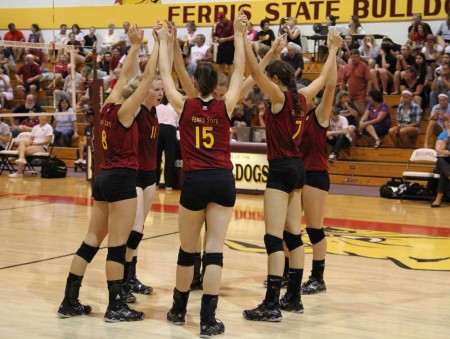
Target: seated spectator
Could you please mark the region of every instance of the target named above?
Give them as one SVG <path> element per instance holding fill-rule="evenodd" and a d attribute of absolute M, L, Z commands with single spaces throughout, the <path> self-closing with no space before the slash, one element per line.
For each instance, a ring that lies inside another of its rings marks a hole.
<path fill-rule="evenodd" d="M 438 94 L 446 94 L 448 98 L 450 95 L 450 63 L 446 63 L 441 65 L 441 69 L 439 73 L 434 79 L 431 85 L 430 102 L 430 108 L 434 107 L 438 102 Z"/>
<path fill-rule="evenodd" d="M 393 75 L 396 69 L 396 61 L 395 57 L 391 53 L 391 44 L 382 44 L 380 49 L 379 54 L 375 60 L 375 68 L 371 69 L 372 83 L 374 88 L 379 91 L 382 90 L 384 95 L 388 94 L 388 89 L 393 83 Z"/>
<path fill-rule="evenodd" d="M 432 69 L 437 67 L 437 63 L 440 59 L 443 52 L 443 47 L 438 44 L 437 45 L 437 40 L 435 36 L 431 34 L 429 34 L 426 39 L 425 45 L 424 46 L 421 51 L 425 56 L 426 60 L 432 67 Z"/>
<path fill-rule="evenodd" d="M 359 124 L 358 129 L 361 132 L 372 137 L 374 141 L 374 148 L 377 149 L 381 146 L 383 142 L 381 138 L 388 133 L 390 126 L 391 128 L 390 109 L 388 103 L 384 102 L 382 93 L 380 91 L 372 90 L 369 92 L 368 99 L 369 103 L 363 115 Z"/>
<path fill-rule="evenodd" d="M 417 34 L 421 34 L 421 29 L 424 31 L 425 35 L 432 34 L 432 32 L 431 28 L 429 24 L 422 21 L 422 15 L 419 13 L 415 13 L 417 14 L 413 14 L 411 27 L 410 25 L 408 28 L 408 39 L 414 41 L 417 36 Z"/>
<path fill-rule="evenodd" d="M 85 54 L 82 45 L 80 41 L 76 40 L 75 35 L 74 33 L 70 33 L 69 36 L 69 40 L 66 44 L 66 45 L 75 47 L 74 58 L 75 58 L 75 62 L 77 65 L 85 62 Z"/>
<path fill-rule="evenodd" d="M 119 33 L 115 31 L 115 25 L 112 23 L 108 25 L 108 30 L 103 37 L 102 42 L 99 49 L 98 48 L 97 52 L 99 55 L 98 62 L 101 61 L 101 55 L 105 54 L 107 51 L 111 51 L 112 46 L 116 44 L 120 41 L 120 35 Z"/>
<path fill-rule="evenodd" d="M 96 48 L 97 41 L 97 37 L 95 33 L 96 32 L 96 28 L 92 26 L 92 27 L 89 28 L 89 33 L 83 37 L 83 40 L 81 41 L 84 51 L 92 53 L 94 49 L 95 48 Z"/>
<path fill-rule="evenodd" d="M 3 121 L 1 117 L 0 119 L 0 150 L 5 150 L 7 146 L 11 139 L 11 133 L 9 125 L 4 122 Z"/>
<path fill-rule="evenodd" d="M 414 67 L 417 71 L 418 77 L 423 80 L 424 84 L 424 87 L 427 86 L 429 87 L 433 78 L 432 70 L 430 66 L 426 62 L 424 54 L 420 52 L 418 52 L 415 57 L 415 62 L 413 65 Z M 448 62 L 450 62 L 450 58 L 449 57 Z"/>
<path fill-rule="evenodd" d="M 444 41 L 446 46 L 450 45 L 450 10 L 447 14 L 447 17 L 445 21 L 441 23 L 436 34 L 436 35 L 441 37 Z"/>
<path fill-rule="evenodd" d="M 397 125 L 390 128 L 389 131 L 389 135 L 391 139 L 396 147 L 414 148 L 416 138 L 420 132 L 420 123 L 422 119 L 422 107 L 413 101 L 413 93 L 408 90 L 402 90 L 402 100 L 397 109 Z"/>
<path fill-rule="evenodd" d="M 24 132 L 31 132 L 32 128 L 39 123 L 38 116 L 35 114 L 30 114 L 30 117 L 21 117 L 17 119 L 11 117 L 10 120 L 11 131 L 13 137 L 16 137 L 19 133 Z M 36 97 L 30 94 L 26 98 L 25 103 L 18 106 L 13 110 L 13 113 L 39 113 L 46 111 L 36 103 Z"/>
<path fill-rule="evenodd" d="M 23 172 L 26 164 L 26 156 L 29 156 L 39 152 L 43 152 L 47 151 L 48 146 L 51 141 L 53 133 L 53 129 L 47 122 L 47 116 L 39 115 L 39 124 L 33 127 L 30 138 L 21 138 L 19 141 L 18 152 L 19 150 L 19 156 L 15 163 L 19 165 L 18 166 L 17 172 L 13 173 L 8 176 L 11 178 L 19 178 L 23 176 Z"/>
<path fill-rule="evenodd" d="M 148 40 L 144 39 L 140 47 L 138 57 L 139 55 L 139 60 L 140 64 L 146 63 L 148 60 L 149 55 L 148 44 Z M 145 65 L 143 68 L 145 69 Z"/>
<path fill-rule="evenodd" d="M 429 139 L 431 135 L 439 135 L 445 128 L 445 123 L 450 117 L 450 112 L 449 97 L 445 94 L 439 94 L 438 99 L 439 103 L 432 107 L 428 126 L 427 127 L 425 138 L 424 147 L 428 148 Z"/>
<path fill-rule="evenodd" d="M 437 193 L 436 197 L 431 206 L 432 208 L 436 208 L 440 207 L 445 193 L 447 191 L 450 180 L 450 137 L 448 131 L 450 128 L 450 123 L 448 119 L 445 124 L 445 127 L 447 131 L 447 136 L 444 138 L 442 138 L 436 142 L 436 146 L 435 148 L 438 153 L 437 165 L 437 169 L 440 176 L 438 184 Z"/>
<path fill-rule="evenodd" d="M 258 32 L 253 26 L 250 21 L 249 23 L 248 21 L 247 26 L 247 30 L 246 35 L 247 39 L 249 42 L 253 42 L 258 41 Z"/>
<path fill-rule="evenodd" d="M 63 88 L 62 90 L 56 89 L 55 88 L 54 95 L 57 103 L 63 99 L 65 99 L 72 103 L 72 94 L 73 90 L 75 91 L 76 95 L 80 92 L 80 85 L 81 79 L 82 77 L 80 73 L 75 73 L 75 88 L 73 88 L 72 81 L 72 76 L 70 73 L 70 67 L 71 65 L 69 63 L 67 70 L 69 74 L 66 78 L 65 76 Z"/>
<path fill-rule="evenodd" d="M 285 55 L 281 55 L 281 60 L 282 60 L 292 66 L 295 71 L 295 77 L 296 79 L 301 77 L 303 69 L 304 69 L 304 63 L 303 58 L 300 53 L 297 53 L 297 45 L 291 42 L 287 44 L 287 52 Z"/>
<path fill-rule="evenodd" d="M 28 40 L 28 42 L 39 43 L 44 43 L 44 41 L 42 33 L 39 26 L 40 25 L 33 23 L 30 28 L 31 32 L 29 35 Z"/>
<path fill-rule="evenodd" d="M 341 50 L 340 48 L 340 53 L 339 57 L 344 61 L 344 66 L 349 63 L 351 55 L 351 50 L 356 49 L 358 49 L 360 46 L 357 40 L 355 39 L 350 35 L 346 35 L 343 40 Z"/>
<path fill-rule="evenodd" d="M 297 53 L 301 53 L 302 51 L 301 34 L 301 30 L 297 26 L 297 19 L 294 17 L 285 18 L 287 19 L 286 33 L 287 35 L 287 40 L 288 44 L 294 44 L 296 52 Z"/>
<path fill-rule="evenodd" d="M 72 138 L 77 139 L 78 137 L 77 128 L 77 124 L 76 113 L 69 115 L 55 115 L 53 123 L 53 133 L 55 136 L 55 145 L 65 147 L 70 147 L 72 142 Z M 58 104 L 56 112 L 74 112 L 73 108 L 70 105 L 69 101 L 63 98 Z"/>
<path fill-rule="evenodd" d="M 218 73 L 218 84 L 216 88 L 214 89 L 213 94 L 214 99 L 219 100 L 221 100 L 227 91 L 229 86 L 229 79 L 226 74 L 222 73 Z"/>
<path fill-rule="evenodd" d="M 202 34 L 197 34 L 196 38 L 195 39 L 195 45 L 191 46 L 190 52 L 191 60 L 192 62 L 196 64 L 205 60 L 206 60 L 207 56 L 206 55 L 209 48 L 209 46 L 205 44 L 205 36 Z"/>
<path fill-rule="evenodd" d="M 413 66 L 415 63 L 415 58 L 411 53 L 411 47 L 408 45 L 402 45 L 400 51 L 400 53 L 395 57 L 397 58 L 396 65 L 396 70 L 394 76 L 394 91 L 390 94 L 398 94 L 401 92 L 400 89 L 400 81 L 402 77 L 402 74 L 405 70 L 407 66 Z"/>
<path fill-rule="evenodd" d="M 112 49 L 112 54 L 110 62 L 110 66 L 108 74 L 109 75 L 111 76 L 116 68 L 120 66 L 120 61 L 122 57 L 122 56 L 120 53 L 120 49 L 116 47 Z"/>
<path fill-rule="evenodd" d="M 364 60 L 367 64 L 371 58 L 375 60 L 378 57 L 380 48 L 379 47 L 376 42 L 375 38 L 371 35 L 366 35 L 363 40 L 361 45 L 358 50 L 362 60 Z"/>
<path fill-rule="evenodd" d="M 65 45 L 68 41 L 67 25 L 65 24 L 61 24 L 60 27 L 60 33 L 56 34 L 54 38 L 51 42 L 57 45 Z M 55 54 L 55 50 L 50 50 L 49 48 L 49 57 L 52 62 L 54 59 Z M 63 54 L 63 49 L 59 49 L 58 51 L 57 49 L 57 56 L 59 56 L 62 52 Z"/>
<path fill-rule="evenodd" d="M 8 25 L 8 29 L 9 31 L 5 33 L 4 38 L 5 42 L 6 41 L 25 42 L 26 40 L 24 35 L 21 31 L 16 29 L 16 27 L 14 23 L 9 23 Z M 16 63 L 20 61 L 21 58 L 24 53 L 24 48 L 22 47 L 11 47 L 14 60 Z"/>
<path fill-rule="evenodd" d="M 273 32 L 270 28 L 270 21 L 267 19 L 263 19 L 260 24 L 261 30 L 258 34 L 258 39 L 259 43 L 267 46 L 270 47 L 275 39 L 275 36 Z"/>
<path fill-rule="evenodd" d="M 361 24 L 358 16 L 354 15 L 353 14 L 350 18 L 347 29 L 347 32 L 345 32 L 349 35 L 353 35 L 358 34 L 356 35 L 366 34 Z"/>
<path fill-rule="evenodd" d="M 34 62 L 34 57 L 29 53 L 26 57 L 26 61 L 19 69 L 16 73 L 15 76 L 19 84 L 16 87 L 17 94 L 17 98 L 23 99 L 26 93 L 36 95 L 40 87 L 40 81 L 39 81 L 42 77 L 42 72 L 38 64 Z"/>
<path fill-rule="evenodd" d="M 329 129 L 326 133 L 327 139 L 326 138 L 327 143 L 333 146 L 330 154 L 328 160 L 332 162 L 338 159 L 340 150 L 351 145 L 352 140 L 349 131 L 349 127 L 348 123 L 347 118 L 341 115 L 339 110 L 335 105 L 332 109 L 332 113 L 330 117 L 329 125 Z"/>
<path fill-rule="evenodd" d="M 178 41 L 180 46 L 180 48 L 185 54 L 190 55 L 190 49 L 194 46 L 197 41 L 197 28 L 194 21 L 187 21 L 186 24 L 186 29 L 187 33 L 186 35 L 182 37 L 178 37 Z"/>
<path fill-rule="evenodd" d="M 254 119 L 253 117 L 251 125 L 254 126 L 265 127 L 265 115 L 267 111 L 267 104 L 263 101 L 258 101 L 255 107 Z"/>
<path fill-rule="evenodd" d="M 232 114 L 231 121 L 231 125 L 238 128 L 243 127 L 250 127 L 250 121 L 249 117 L 245 114 L 243 105 L 237 104 Z"/>
<path fill-rule="evenodd" d="M 6 75 L 10 76 L 9 75 L 10 70 L 14 70 L 15 72 L 16 65 L 13 58 L 12 54 L 9 49 L 2 46 L 0 46 L 0 68 L 3 68 Z"/>
<path fill-rule="evenodd" d="M 68 58 L 66 54 L 61 54 L 58 59 L 58 60 L 54 65 L 54 84 L 56 88 L 69 74 L 69 67 Z"/>
<path fill-rule="evenodd" d="M 413 51 L 420 51 L 425 45 L 428 34 L 432 34 L 431 31 L 427 31 L 421 23 L 417 27 L 417 32 L 411 35 L 410 40 L 411 38 L 411 43 Z"/>
<path fill-rule="evenodd" d="M 13 91 L 11 85 L 10 79 L 8 75 L 4 74 L 4 68 L 0 66 L 0 108 L 4 108 L 7 100 L 13 100 Z"/>
<path fill-rule="evenodd" d="M 358 124 L 359 116 L 360 114 L 358 108 L 353 103 L 350 99 L 349 93 L 346 91 L 340 91 L 336 97 L 336 103 L 334 107 L 338 110 L 340 115 L 346 118 L 348 123 L 348 131 L 350 135 L 350 139 L 355 146 L 356 138 L 356 132 Z"/>
<path fill-rule="evenodd" d="M 402 92 L 406 90 L 410 91 L 413 95 L 413 101 L 422 107 L 423 96 L 424 98 L 424 93 L 423 89 L 424 87 L 423 80 L 418 76 L 416 71 L 413 66 L 407 66 L 405 70 L 404 77 L 401 81 L 400 87 Z"/>
<path fill-rule="evenodd" d="M 255 111 L 256 105 L 258 103 L 265 100 L 265 96 L 264 94 L 259 87 L 255 84 L 253 87 L 247 94 L 244 98 L 243 103 L 245 110 L 245 114 L 248 116 L 253 116 Z"/>
<path fill-rule="evenodd" d="M 84 35 L 80 28 L 78 24 L 73 24 L 71 28 L 72 29 L 71 33 L 73 33 L 75 37 L 75 40 L 80 42 L 80 45 L 84 39 Z M 70 33 L 69 35 L 69 40 L 70 38 Z"/>
<path fill-rule="evenodd" d="M 78 158 L 74 163 L 74 164 L 81 165 L 86 165 L 86 161 L 85 157 L 87 142 L 88 142 L 87 137 L 91 136 L 92 124 L 92 115 L 87 115 L 86 113 L 86 122 L 89 123 L 85 128 L 84 132 L 84 136 L 80 136 L 78 144 Z"/>
<path fill-rule="evenodd" d="M 196 64 L 191 61 L 190 57 L 183 53 L 182 55 L 184 62 L 185 67 L 187 72 L 191 78 L 193 78 L 195 70 L 196 70 Z"/>

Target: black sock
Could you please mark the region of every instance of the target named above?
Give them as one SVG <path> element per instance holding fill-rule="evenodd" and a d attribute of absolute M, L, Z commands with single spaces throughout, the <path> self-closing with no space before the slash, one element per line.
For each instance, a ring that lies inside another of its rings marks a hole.
<path fill-rule="evenodd" d="M 289 257 L 285 257 L 285 263 L 284 268 L 283 277 L 286 278 L 289 276 Z"/>
<path fill-rule="evenodd" d="M 173 301 L 172 310 L 175 312 L 182 312 L 186 310 L 190 291 L 182 292 L 178 290 L 175 287 L 173 295 Z"/>
<path fill-rule="evenodd" d="M 218 300 L 218 296 L 216 295 L 203 294 L 201 302 L 201 309 L 200 314 L 201 318 L 201 322 L 212 323 L 214 323 L 215 319 L 215 313 L 217 308 Z"/>
<path fill-rule="evenodd" d="M 289 269 L 289 278 L 287 288 L 287 296 L 290 298 L 295 297 L 300 295 L 300 288 L 303 275 L 303 269 Z"/>
<path fill-rule="evenodd" d="M 201 264 L 202 259 L 201 257 L 201 253 L 197 252 L 196 254 L 195 252 L 194 272 L 194 280 L 195 278 L 200 276 Z"/>
<path fill-rule="evenodd" d="M 122 286 L 124 282 L 122 279 L 121 280 L 107 281 L 109 293 L 109 304 L 110 306 L 114 306 L 121 305 L 122 303 Z"/>
<path fill-rule="evenodd" d="M 124 281 L 127 282 L 128 282 L 131 277 L 130 270 L 131 272 L 131 266 L 134 264 L 131 262 L 125 262 L 124 267 Z"/>
<path fill-rule="evenodd" d="M 265 299 L 265 302 L 270 305 L 278 304 L 279 303 L 279 299 L 281 286 L 281 281 L 282 277 L 278 276 L 270 275 L 268 275 L 267 280 L 267 287 Z"/>
<path fill-rule="evenodd" d="M 136 276 L 136 272 L 137 260 L 137 256 L 133 256 L 132 260 L 132 264 L 130 269 L 130 273 L 132 277 Z"/>
<path fill-rule="evenodd" d="M 325 267 L 325 259 L 323 260 L 313 260 L 312 263 L 312 267 L 311 276 L 321 281 L 323 280 L 324 271 Z"/>
<path fill-rule="evenodd" d="M 79 276 L 69 272 L 69 274 L 66 281 L 65 298 L 71 301 L 78 299 L 79 292 L 80 286 L 81 288 L 81 283 L 83 279 L 83 276 Z"/>

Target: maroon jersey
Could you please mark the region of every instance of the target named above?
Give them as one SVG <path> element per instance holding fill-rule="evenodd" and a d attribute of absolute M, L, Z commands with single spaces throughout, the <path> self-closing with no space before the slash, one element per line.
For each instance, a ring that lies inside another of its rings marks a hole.
<path fill-rule="evenodd" d="M 301 150 L 303 154 L 304 165 L 306 171 L 328 171 L 328 166 L 325 154 L 326 134 L 327 129 L 320 125 L 315 114 L 315 109 L 313 109 L 307 113 L 301 145 Z"/>
<path fill-rule="evenodd" d="M 292 93 L 285 91 L 285 102 L 281 111 L 277 114 L 269 112 L 265 116 L 266 133 L 267 139 L 268 160 L 272 160 L 286 158 L 297 158 L 302 156 L 300 145 L 305 117 L 305 113 L 303 110 L 299 116 L 294 110 L 294 103 Z M 298 94 L 300 102 L 303 108 L 306 107 L 306 100 L 304 96 L 300 94 Z"/>
<path fill-rule="evenodd" d="M 150 171 L 156 170 L 157 144 L 159 133 L 159 125 L 155 107 L 152 107 L 150 111 L 142 104 L 140 111 L 136 118 L 139 134 L 138 152 L 139 162 L 139 170 Z"/>
<path fill-rule="evenodd" d="M 212 100 L 208 102 L 204 102 L 198 98 L 186 99 L 179 124 L 180 136 L 180 143 L 183 162 L 183 171 L 190 171 L 227 168 L 231 170 L 233 166 L 230 159 L 230 129 L 231 123 L 227 113 L 225 103 L 220 100 Z"/>
<path fill-rule="evenodd" d="M 125 128 L 120 122 L 117 114 L 122 105 L 109 104 L 105 104 L 101 111 L 100 118 L 100 134 L 96 137 L 100 137 L 104 154 L 104 159 L 100 169 L 127 168 L 137 170 L 138 168 L 138 129 L 137 124 L 133 123 L 131 127 Z"/>

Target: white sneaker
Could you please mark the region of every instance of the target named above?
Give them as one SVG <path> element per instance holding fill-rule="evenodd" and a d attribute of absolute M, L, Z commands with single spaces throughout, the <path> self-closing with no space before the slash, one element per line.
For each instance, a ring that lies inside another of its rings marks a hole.
<path fill-rule="evenodd" d="M 81 159 L 77 159 L 74 163 L 75 164 L 79 164 L 83 163 L 83 159 L 79 158 Z"/>
<path fill-rule="evenodd" d="M 23 174 L 21 173 L 16 172 L 11 174 L 10 173 L 9 178 L 19 178 L 23 177 Z"/>
<path fill-rule="evenodd" d="M 22 158 L 18 158 L 15 162 L 17 164 L 24 164 L 24 166 L 27 162 L 26 159 Z"/>
<path fill-rule="evenodd" d="M 333 162 L 335 161 L 337 157 L 336 156 L 334 153 L 331 153 L 328 159 L 328 161 Z"/>
<path fill-rule="evenodd" d="M 86 165 L 86 159 L 82 159 L 81 162 L 81 164 Z"/>

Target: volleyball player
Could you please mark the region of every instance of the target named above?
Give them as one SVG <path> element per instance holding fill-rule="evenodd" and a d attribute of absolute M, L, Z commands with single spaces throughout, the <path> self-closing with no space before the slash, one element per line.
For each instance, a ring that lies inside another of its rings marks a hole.
<path fill-rule="evenodd" d="M 204 220 L 209 224 L 206 236 L 205 273 L 203 283 L 203 292 L 200 314 L 200 337 L 209 337 L 223 333 L 225 329 L 223 323 L 215 317 L 218 301 L 218 296 L 223 264 L 223 245 L 236 197 L 235 183 L 232 171 L 229 136 L 230 116 L 239 98 L 245 64 L 243 45 L 246 18 L 241 10 L 234 23 L 235 55 L 235 68 L 225 100 L 215 100 L 211 95 L 217 85 L 218 77 L 217 72 L 211 63 L 198 64 L 194 76 L 194 85 L 197 92 L 197 98 L 185 98 L 178 92 L 171 76 L 170 58 L 168 49 L 172 50 L 173 37 L 171 37 L 167 28 L 159 28 L 160 48 L 159 66 L 166 95 L 175 110 L 180 116 L 180 139 L 185 177 L 180 199 L 178 224 L 181 244 L 178 257 L 176 279 L 176 285 L 173 296 L 173 304 L 167 315 L 167 320 L 177 325 L 184 325 L 189 293 L 189 287 L 193 278 L 193 269 L 199 236 Z"/>
<path fill-rule="evenodd" d="M 82 305 L 78 299 L 81 283 L 87 267 L 96 254 L 104 238 L 108 235 L 108 252 L 106 260 L 106 275 L 109 293 L 109 303 L 103 319 L 108 322 L 131 321 L 144 320 L 144 313 L 136 311 L 123 302 L 121 297 L 124 273 L 124 267 L 127 239 L 134 223 L 136 210 L 136 178 L 138 166 L 138 127 L 134 122 L 135 118 L 153 80 L 157 53 L 153 53 L 142 77 L 132 77 L 136 72 L 139 49 L 143 39 L 143 31 L 134 25 L 128 31 L 131 47 L 118 81 L 113 90 L 103 105 L 100 116 L 100 129 L 98 135 L 101 139 L 104 154 L 104 158 L 93 184 L 94 205 L 87 234 L 82 244 L 73 258 L 66 286 L 65 295 L 58 311 L 58 316 L 63 318 L 91 313 L 92 308 L 88 305 Z"/>
<path fill-rule="evenodd" d="M 306 173 L 306 178 L 305 185 L 302 192 L 302 200 L 304 213 L 306 220 L 306 230 L 311 243 L 313 251 L 312 272 L 309 280 L 302 285 L 301 290 L 301 294 L 313 294 L 326 291 L 326 287 L 323 278 L 327 245 L 323 226 L 324 212 L 327 195 L 330 187 L 330 181 L 328 172 L 327 159 L 325 154 L 326 134 L 329 124 L 336 87 L 337 77 L 337 70 L 334 66 L 328 74 L 327 80 L 321 103 L 316 107 L 313 108 L 307 113 L 301 145 Z M 334 58 L 334 54 L 329 54 L 328 58 Z"/>
<path fill-rule="evenodd" d="M 143 294 L 152 294 L 153 287 L 142 284 L 137 277 L 136 273 L 137 255 L 137 249 L 142 239 L 143 235 L 144 223 L 151 208 L 153 199 L 156 189 L 156 172 L 157 144 L 159 133 L 159 125 L 155 107 L 161 103 L 163 96 L 162 80 L 158 79 L 154 79 L 145 99 L 140 108 L 139 114 L 136 117 L 136 122 L 138 126 L 139 139 L 138 144 L 139 166 L 136 185 L 137 199 L 137 208 L 135 221 L 127 242 L 127 248 L 124 275 L 125 282 L 123 299 L 127 302 L 135 302 L 136 299 L 132 292 Z M 158 55 L 158 47 L 152 51 Z M 154 43 L 159 45 L 156 38 Z"/>
<path fill-rule="evenodd" d="M 301 301 L 300 288 L 303 271 L 304 257 L 301 236 L 301 192 L 305 179 L 305 173 L 300 146 L 303 127 L 306 117 L 306 102 L 313 99 L 320 90 L 326 84 L 326 79 L 332 68 L 336 68 L 335 58 L 329 58 L 325 64 L 320 76 L 308 86 L 297 91 L 294 69 L 283 61 L 275 60 L 266 67 L 265 74 L 259 69 L 250 45 L 244 41 L 247 64 L 254 80 L 266 94 L 270 97 L 271 107 L 265 118 L 269 166 L 269 170 L 264 198 L 264 209 L 266 233 L 264 239 L 268 256 L 268 271 L 266 295 L 264 301 L 255 309 L 243 311 L 243 315 L 247 320 L 268 321 L 282 321 L 279 298 L 284 265 L 283 239 L 289 251 L 289 279 L 286 294 L 283 298 L 283 309 L 298 313 L 303 313 L 303 305 Z M 335 32 L 330 37 L 329 42 L 330 54 L 337 52 L 341 42 L 339 35 Z"/>

